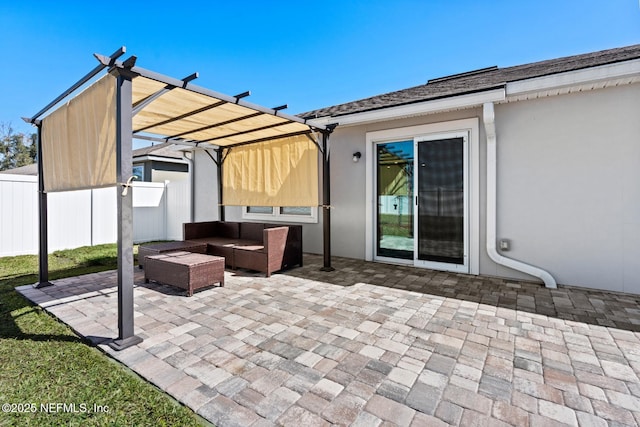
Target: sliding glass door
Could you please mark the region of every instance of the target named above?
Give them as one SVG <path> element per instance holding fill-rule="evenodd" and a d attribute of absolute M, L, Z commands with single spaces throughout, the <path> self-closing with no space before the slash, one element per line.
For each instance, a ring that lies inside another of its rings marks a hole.
<path fill-rule="evenodd" d="M 376 193 L 377 199 L 376 226 L 377 238 L 376 257 L 381 260 L 390 259 L 430 268 L 453 271 L 468 272 L 468 249 L 469 245 L 468 210 L 467 133 L 422 136 L 410 140 L 376 143 Z"/>
<path fill-rule="evenodd" d="M 414 221 L 413 192 L 414 180 L 413 176 L 414 162 L 414 144 L 413 140 L 383 143 L 377 145 L 377 213 L 377 256 L 409 260 L 413 260 L 414 246 Z"/>
<path fill-rule="evenodd" d="M 417 262 L 423 261 L 459 265 L 465 264 L 465 182 L 464 139 L 460 137 L 417 141 L 417 172 L 416 182 L 417 190 L 416 257 Z"/>

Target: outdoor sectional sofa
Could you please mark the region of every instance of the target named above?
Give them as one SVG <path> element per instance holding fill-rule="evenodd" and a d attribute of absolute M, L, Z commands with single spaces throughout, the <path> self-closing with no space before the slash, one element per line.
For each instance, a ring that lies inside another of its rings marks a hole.
<path fill-rule="evenodd" d="M 225 257 L 225 264 L 232 269 L 243 268 L 263 272 L 268 277 L 274 272 L 297 265 L 302 266 L 302 226 L 245 222 L 210 221 L 206 222 L 187 223 L 183 224 L 183 237 L 185 241 L 204 243 L 207 245 L 207 254 Z"/>

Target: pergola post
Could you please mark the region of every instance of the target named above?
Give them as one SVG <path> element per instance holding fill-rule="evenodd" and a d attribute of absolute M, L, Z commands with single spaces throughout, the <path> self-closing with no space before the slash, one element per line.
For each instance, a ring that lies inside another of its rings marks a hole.
<path fill-rule="evenodd" d="M 41 121 L 36 121 L 37 131 L 37 149 L 38 185 L 38 192 L 39 196 L 38 200 L 39 216 L 39 280 L 35 287 L 41 288 L 53 285 L 49 282 L 48 259 L 48 230 L 47 207 L 47 194 L 44 190 L 44 181 L 42 149 L 42 125 Z"/>
<path fill-rule="evenodd" d="M 332 271 L 336 270 L 331 265 L 331 226 L 330 203 L 330 161 L 329 132 L 322 132 L 323 175 L 323 199 L 322 203 L 323 213 L 323 266 L 320 271 Z"/>
<path fill-rule="evenodd" d="M 115 68 L 112 73 L 116 76 L 116 178 L 118 184 L 117 199 L 117 214 L 118 228 L 117 232 L 118 298 L 118 338 L 109 343 L 110 347 L 119 351 L 142 342 L 142 339 L 134 334 L 134 312 L 133 289 L 134 278 L 133 251 L 133 213 L 132 192 L 129 187 L 132 173 L 132 76 L 127 69 Z"/>
<path fill-rule="evenodd" d="M 219 207 L 219 221 L 225 221 L 225 208 L 223 204 L 223 173 L 222 169 L 224 160 L 223 157 L 222 148 L 218 148 L 216 151 L 216 161 L 215 161 L 217 168 L 218 195 Z"/>

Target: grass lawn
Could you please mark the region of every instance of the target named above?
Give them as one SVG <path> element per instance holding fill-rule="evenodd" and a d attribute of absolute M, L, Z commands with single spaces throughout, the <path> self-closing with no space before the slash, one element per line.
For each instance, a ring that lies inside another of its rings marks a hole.
<path fill-rule="evenodd" d="M 34 413 L 7 413 L 5 406 L 0 414 L 0 426 L 23 425 L 43 426 L 56 425 L 198 426 L 203 421 L 191 411 L 82 340 L 66 326 L 26 300 L 13 289 L 18 286 L 37 282 L 37 256 L 0 257 L 0 404 L 15 404 L 23 406 L 14 408 Z M 116 268 L 116 244 L 110 244 L 55 252 L 49 256 L 50 280 Z M 54 409 L 49 414 L 41 410 L 41 403 Z M 109 410 L 101 412 L 92 412 L 94 404 Z M 66 409 L 54 404 L 67 404 Z M 75 412 L 69 412 L 74 407 L 68 404 L 75 404 Z"/>
<path fill-rule="evenodd" d="M 380 234 L 383 235 L 407 237 L 413 237 L 413 224 L 412 217 L 408 215 L 379 214 L 379 220 Z"/>

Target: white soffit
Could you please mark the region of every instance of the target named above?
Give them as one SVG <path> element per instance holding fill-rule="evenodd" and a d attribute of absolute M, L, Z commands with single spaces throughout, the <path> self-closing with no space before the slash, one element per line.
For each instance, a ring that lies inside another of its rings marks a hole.
<path fill-rule="evenodd" d="M 634 83 L 640 81 L 640 60 L 632 60 L 619 63 L 605 65 L 578 70 L 507 83 L 506 88 L 507 101 L 514 101 L 583 91 Z"/>

